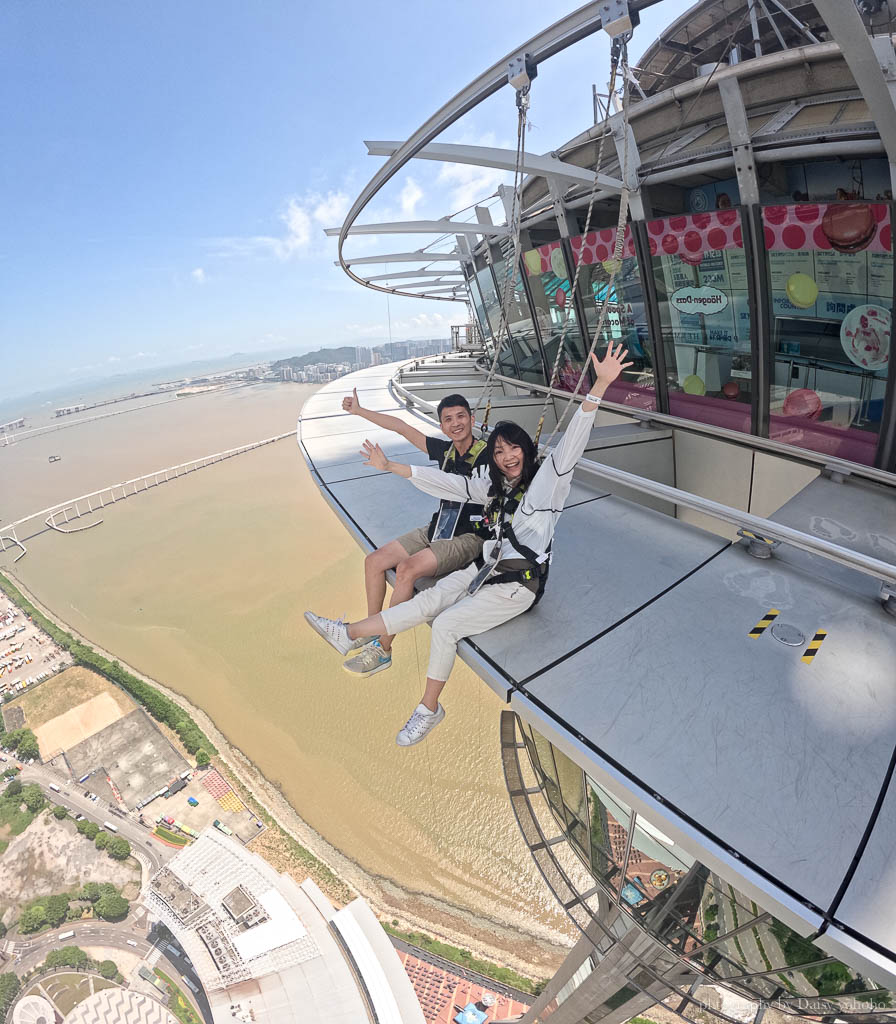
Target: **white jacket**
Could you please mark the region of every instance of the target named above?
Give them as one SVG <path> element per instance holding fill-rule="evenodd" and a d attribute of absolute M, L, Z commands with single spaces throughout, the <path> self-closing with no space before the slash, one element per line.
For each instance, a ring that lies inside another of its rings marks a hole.
<path fill-rule="evenodd" d="M 581 406 L 573 416 L 559 443 L 548 453 L 529 486 L 512 520 L 514 532 L 519 542 L 541 555 L 547 551 L 570 489 L 575 465 L 583 453 L 592 429 L 597 408 L 585 413 Z M 424 466 L 412 466 L 410 480 L 418 489 L 441 499 L 467 501 L 485 505 L 489 498 L 490 479 L 486 472 L 469 478 Z M 518 558 L 519 554 L 507 540 L 503 539 L 500 559 Z M 487 561 L 493 556 L 494 540 L 484 545 L 483 555 Z"/>

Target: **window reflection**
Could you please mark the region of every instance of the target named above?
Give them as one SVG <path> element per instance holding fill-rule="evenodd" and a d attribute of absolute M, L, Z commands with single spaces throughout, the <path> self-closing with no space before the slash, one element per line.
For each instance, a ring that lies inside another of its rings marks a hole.
<path fill-rule="evenodd" d="M 622 876 L 631 820 L 631 810 L 601 786 L 589 778 L 588 783 L 590 811 L 589 824 L 592 867 L 594 874 L 611 887 L 614 893 L 620 890 L 622 883 Z"/>
<path fill-rule="evenodd" d="M 476 279 L 481 294 L 487 320 L 496 346 L 500 348 L 500 354 L 498 360 L 498 371 L 508 376 L 517 376 L 517 369 L 512 350 L 507 338 L 506 326 L 503 322 L 500 299 L 496 289 L 491 267 L 487 266 L 477 272 Z"/>
<path fill-rule="evenodd" d="M 482 337 L 488 353 L 493 358 L 494 350 L 490 324 L 483 301 L 478 281 L 476 276 L 471 276 L 467 282 L 470 296 L 474 311 L 480 326 Z"/>
<path fill-rule="evenodd" d="M 554 386 L 560 390 L 574 391 L 583 367 L 586 353 L 572 295 L 568 269 L 561 242 L 557 240 L 524 252 L 524 262 L 534 308 L 544 347 L 548 373 L 552 372 L 562 337 L 563 346 Z M 589 381 L 587 373 L 580 387 L 581 392 L 587 390 Z"/>
<path fill-rule="evenodd" d="M 772 340 L 774 360 L 770 401 L 770 437 L 789 443 L 866 464 L 872 463 L 882 415 L 889 357 L 893 283 L 890 211 L 884 203 L 833 202 L 764 207 L 763 220 L 772 304 Z"/>
<path fill-rule="evenodd" d="M 496 258 L 494 265 L 495 277 L 502 300 L 506 290 L 507 298 L 507 313 L 510 341 L 516 356 L 520 379 L 545 384 L 545 374 L 537 338 L 521 276 L 517 270 L 510 282 L 506 281 L 507 261 L 502 258 Z"/>
<path fill-rule="evenodd" d="M 528 725 L 522 730 L 533 765 L 555 817 L 599 885 L 622 912 L 616 923 L 634 923 L 663 944 L 670 962 L 654 961 L 652 970 L 697 972 L 755 999 L 765 1000 L 785 1011 L 802 1015 L 863 1015 L 867 1023 L 894 1006 L 892 994 L 876 982 L 826 955 L 819 947 L 767 913 L 751 899 L 697 861 L 654 824 L 632 810 L 602 785 L 584 775 L 578 766 Z"/>
<path fill-rule="evenodd" d="M 651 221 L 647 226 L 662 327 L 671 414 L 749 433 L 751 426 L 752 362 L 747 262 L 744 254 L 740 213 L 733 208 Z"/>
<path fill-rule="evenodd" d="M 610 279 L 615 265 L 613 261 L 617 229 L 607 228 L 570 239 L 573 256 L 573 269 L 580 262 L 578 291 L 582 297 L 586 320 L 586 341 L 588 348 L 599 323 L 604 301 L 608 300 L 607 311 L 596 352 L 602 358 L 609 343 L 622 342 L 628 350 L 633 366 L 611 385 L 606 394 L 607 400 L 651 410 L 656 408 L 654 371 L 650 351 L 644 296 L 630 228 L 626 227 L 623 239 L 622 259 L 611 288 Z"/>

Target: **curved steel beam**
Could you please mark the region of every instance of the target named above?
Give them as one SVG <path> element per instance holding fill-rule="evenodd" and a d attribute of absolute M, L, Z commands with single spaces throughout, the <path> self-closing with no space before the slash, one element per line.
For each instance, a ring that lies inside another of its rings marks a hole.
<path fill-rule="evenodd" d="M 360 285 L 376 290 L 382 290 L 354 274 L 343 255 L 345 241 L 360 214 L 380 189 L 424 147 L 465 114 L 507 84 L 508 63 L 514 57 L 526 52 L 536 65 L 603 28 L 601 13 L 607 6 L 597 0 L 593 0 L 524 43 L 493 65 L 443 106 L 412 135 L 380 168 L 364 188 L 349 211 L 338 235 L 338 259 L 345 273 Z M 629 0 L 630 11 L 641 11 L 654 5 L 660 0 Z"/>
<path fill-rule="evenodd" d="M 346 264 L 352 265 L 400 262 L 420 262 L 427 263 L 437 261 L 449 261 L 457 263 L 462 262 L 462 257 L 455 253 L 429 253 L 419 250 L 414 252 L 366 256 L 346 259 Z M 340 261 L 336 260 L 333 265 L 340 266 Z"/>

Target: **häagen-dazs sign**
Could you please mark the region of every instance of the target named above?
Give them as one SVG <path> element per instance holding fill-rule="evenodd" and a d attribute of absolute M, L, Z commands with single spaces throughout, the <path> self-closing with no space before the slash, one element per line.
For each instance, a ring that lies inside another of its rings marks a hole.
<path fill-rule="evenodd" d="M 728 297 L 724 292 L 708 286 L 698 288 L 689 286 L 678 289 L 670 297 L 671 304 L 678 310 L 685 313 L 697 313 L 707 315 L 718 313 L 726 309 L 729 301 Z"/>

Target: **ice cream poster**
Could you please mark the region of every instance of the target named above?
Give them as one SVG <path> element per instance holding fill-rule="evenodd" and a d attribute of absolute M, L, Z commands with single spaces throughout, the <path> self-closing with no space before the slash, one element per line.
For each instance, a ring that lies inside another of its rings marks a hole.
<path fill-rule="evenodd" d="M 807 203 L 790 206 L 771 206 L 763 209 L 763 223 L 770 273 L 774 314 L 841 321 L 841 343 L 850 361 L 864 368 L 878 369 L 887 364 L 889 349 L 889 327 L 893 288 L 891 228 L 888 207 L 882 203 L 845 202 L 826 204 Z"/>

